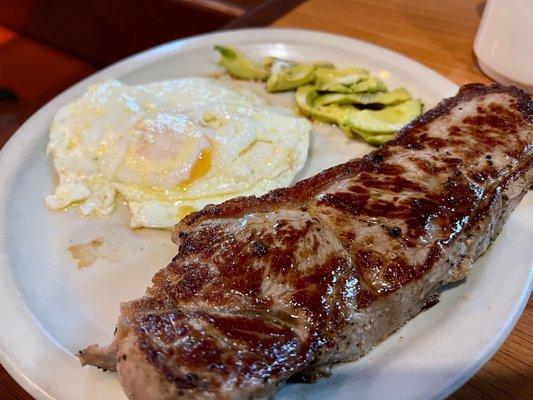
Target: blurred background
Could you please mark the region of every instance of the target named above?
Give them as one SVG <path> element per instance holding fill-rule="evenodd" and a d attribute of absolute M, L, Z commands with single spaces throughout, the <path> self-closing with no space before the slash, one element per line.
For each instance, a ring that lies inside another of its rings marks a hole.
<path fill-rule="evenodd" d="M 0 146 L 36 110 L 60 92 L 91 73 L 113 62 L 140 51 L 175 39 L 222 29 L 267 25 L 299 4 L 301 0 L 89 0 L 82 1 L 61 0 L 0 0 Z"/>

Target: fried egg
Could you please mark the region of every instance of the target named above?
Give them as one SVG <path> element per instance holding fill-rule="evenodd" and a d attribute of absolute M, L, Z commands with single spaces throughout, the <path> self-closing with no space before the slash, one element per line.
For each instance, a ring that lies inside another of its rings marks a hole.
<path fill-rule="evenodd" d="M 131 211 L 131 227 L 169 228 L 186 215 L 211 203 L 219 203 L 235 196 L 263 194 L 275 188 L 289 185 L 303 166 L 307 157 L 311 124 L 305 119 L 297 117 L 290 110 L 269 105 L 266 100 L 250 91 L 208 78 L 184 78 L 131 87 L 114 79 L 92 85 L 82 97 L 59 110 L 51 124 L 48 154 L 52 157 L 59 181 L 53 193 L 45 198 L 45 205 L 54 211 L 77 205 L 83 215 L 105 215 L 112 212 L 119 196 L 126 201 Z"/>

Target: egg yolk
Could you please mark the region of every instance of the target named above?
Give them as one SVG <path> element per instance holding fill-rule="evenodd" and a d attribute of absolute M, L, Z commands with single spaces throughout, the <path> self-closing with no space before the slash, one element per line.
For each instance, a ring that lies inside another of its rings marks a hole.
<path fill-rule="evenodd" d="M 193 165 L 190 174 L 189 178 L 182 182 L 177 188 L 181 190 L 186 190 L 192 184 L 204 176 L 208 173 L 212 166 L 212 157 L 210 147 L 201 152 L 198 158 Z"/>

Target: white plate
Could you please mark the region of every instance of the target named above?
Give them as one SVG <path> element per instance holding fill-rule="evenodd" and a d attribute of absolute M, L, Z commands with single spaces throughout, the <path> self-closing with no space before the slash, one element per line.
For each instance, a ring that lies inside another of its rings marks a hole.
<path fill-rule="evenodd" d="M 128 83 L 140 83 L 182 76 L 207 74 L 217 70 L 213 45 L 231 43 L 257 58 L 271 55 L 303 61 L 326 60 L 342 66 L 364 66 L 383 77 L 390 87 L 404 85 L 430 108 L 442 98 L 454 94 L 456 86 L 431 70 L 400 55 L 364 42 L 324 33 L 296 30 L 259 29 L 217 33 L 170 43 L 129 58 L 88 78 L 54 99 L 25 123 L 2 150 L 0 157 L 0 319 L 0 361 L 25 389 L 38 399 L 125 399 L 115 374 L 80 367 L 74 353 L 92 342 L 107 343 L 111 338 L 118 312 L 118 302 L 142 295 L 153 273 L 165 265 L 176 252 L 165 231 L 129 231 L 124 207 L 104 219 L 82 219 L 76 209 L 69 212 L 49 212 L 41 200 L 52 188 L 53 176 L 45 154 L 48 127 L 55 112 L 63 105 L 82 95 L 88 84 L 110 77 L 121 79 Z M 466 282 L 444 291 L 439 304 L 418 316 L 361 360 L 336 367 L 332 377 L 314 385 L 290 384 L 279 394 L 278 399 L 319 399 L 325 397 L 339 399 L 435 399 L 444 397 L 459 387 L 489 359 L 510 332 L 522 310 L 531 290 L 533 250 L 530 241 L 533 236 L 533 197 L 529 195 L 511 217 L 497 241 L 483 258 L 476 262 L 473 272 Z M 311 175 L 326 167 L 366 153 L 370 147 L 359 142 L 347 140 L 338 130 L 327 129 L 313 132 L 310 161 L 301 177 Z M 103 238 L 97 262 L 90 267 L 78 270 L 67 249 L 71 244 L 88 242 L 96 238 Z"/>

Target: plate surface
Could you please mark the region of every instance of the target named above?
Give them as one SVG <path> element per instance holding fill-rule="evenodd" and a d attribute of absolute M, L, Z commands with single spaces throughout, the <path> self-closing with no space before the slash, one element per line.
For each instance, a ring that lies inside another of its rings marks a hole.
<path fill-rule="evenodd" d="M 405 86 L 429 108 L 443 98 L 454 94 L 458 87 L 427 68 L 401 55 L 365 42 L 329 34 L 300 30 L 255 29 L 211 34 L 167 44 L 126 59 L 82 81 L 53 100 L 26 122 L 0 152 L 0 283 L 0 361 L 22 386 L 37 399 L 126 399 L 115 374 L 102 372 L 94 368 L 81 368 L 74 354 L 89 343 L 110 341 L 118 313 L 118 303 L 142 295 L 153 273 L 167 264 L 176 251 L 167 231 L 143 230 L 134 232 L 128 228 L 127 210 L 121 206 L 107 218 L 95 219 L 82 218 L 77 210 L 51 212 L 44 207 L 42 198 L 52 190 L 54 177 L 45 153 L 49 125 L 57 109 L 83 94 L 89 84 L 111 77 L 133 84 L 193 75 L 205 75 L 218 71 L 213 44 L 234 44 L 256 59 L 269 55 L 301 61 L 328 60 L 340 66 L 362 66 L 381 76 L 389 87 Z M 533 256 L 530 240 L 533 235 L 533 196 L 529 193 L 512 215 L 497 241 L 475 265 L 471 276 L 463 283 L 444 290 L 439 304 L 421 314 L 359 361 L 334 367 L 333 376 L 314 385 L 290 384 L 278 394 L 278 399 L 367 399 L 436 399 L 445 397 L 466 381 L 490 358 L 510 332 L 521 312 L 531 291 Z M 327 167 L 367 153 L 371 147 L 359 142 L 347 140 L 336 128 L 315 128 L 312 135 L 309 161 L 299 178 L 310 176 Z M 96 262 L 90 267 L 78 269 L 67 247 L 89 242 L 100 238 L 103 243 L 98 249 Z M 290 95 L 270 96 L 273 103 L 290 104 Z"/>

